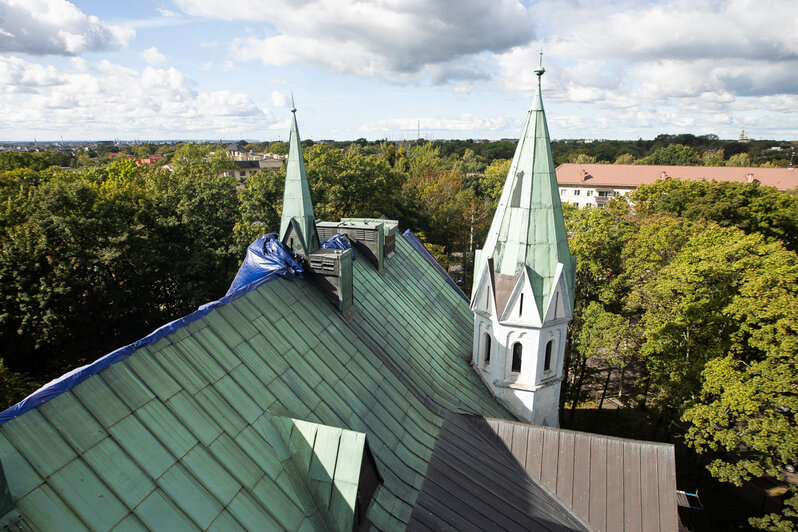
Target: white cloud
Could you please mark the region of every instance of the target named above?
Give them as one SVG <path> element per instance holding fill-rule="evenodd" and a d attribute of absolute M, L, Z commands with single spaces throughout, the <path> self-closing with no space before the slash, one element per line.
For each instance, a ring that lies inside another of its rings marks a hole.
<path fill-rule="evenodd" d="M 588 137 L 601 135 L 601 121 L 606 121 L 614 136 L 623 131 L 675 132 L 718 127 L 715 133 L 730 135 L 754 121 L 743 109 L 755 107 L 759 116 L 768 116 L 770 121 L 755 120 L 775 134 L 795 137 L 798 108 L 784 106 L 798 90 L 798 18 L 791 3 L 778 0 L 666 0 L 657 3 L 638 0 L 600 0 L 589 2 L 563 2 L 556 0 L 542 0 L 530 6 L 530 12 L 541 25 L 536 29 L 540 39 L 495 55 L 499 84 L 506 90 L 530 95 L 537 82 L 533 69 L 537 65 L 539 51 L 543 49 L 547 72 L 543 78 L 544 99 L 551 104 L 568 105 L 568 116 L 581 115 L 585 117 L 581 124 L 562 122 L 567 129 L 584 131 Z"/>
<path fill-rule="evenodd" d="M 130 28 L 105 24 L 96 17 L 87 15 L 67 0 L 5 0 L 0 3 L 0 52 L 26 53 L 32 55 L 76 55 L 88 52 L 117 49 L 126 45 L 136 33 Z"/>
<path fill-rule="evenodd" d="M 285 108 L 287 105 L 287 100 L 284 94 L 276 90 L 272 90 L 270 96 L 272 104 L 276 108 Z"/>
<path fill-rule="evenodd" d="M 150 65 L 162 65 L 167 64 L 168 60 L 167 56 L 162 53 L 158 51 L 157 47 L 153 46 L 144 50 L 139 54 L 146 63 Z"/>
<path fill-rule="evenodd" d="M 156 8 L 157 12 L 164 17 L 176 17 L 177 13 L 169 9 L 158 7 L 160 8 Z"/>
<path fill-rule="evenodd" d="M 274 122 L 273 116 L 256 105 L 246 94 L 229 91 L 200 91 L 188 76 L 174 68 L 156 68 L 149 65 L 140 71 L 103 60 L 95 64 L 76 58 L 71 65 L 61 68 L 41 65 L 12 56 L 0 58 L 0 93 L 6 93 L 0 100 L 0 128 L 6 138 L 15 139 L 27 136 L 52 137 L 72 131 L 75 136 L 87 134 L 98 136 L 128 138 L 141 136 L 145 131 L 148 138 L 181 138 L 194 135 L 213 137 L 220 135 L 240 135 L 244 132 L 255 136 Z"/>
<path fill-rule="evenodd" d="M 274 123 L 269 126 L 268 129 L 274 131 L 282 131 L 284 132 L 289 130 L 291 126 L 291 119 L 285 119 Z"/>
<path fill-rule="evenodd" d="M 283 0 L 272 2 L 268 11 L 253 0 L 233 0 L 221 11 L 213 0 L 177 0 L 177 4 L 185 13 L 210 18 L 260 20 L 277 29 L 265 35 L 236 39 L 230 52 L 239 60 L 258 60 L 273 65 L 300 63 L 318 66 L 337 73 L 413 79 L 426 74 L 436 83 L 452 79 L 487 79 L 490 65 L 480 64 L 479 55 L 485 52 L 500 52 L 529 41 L 533 37 L 532 22 L 527 10 L 515 0 L 444 0 L 433 2 L 421 0 L 384 0 L 380 2 L 364 2 L 360 0 L 306 0 L 300 3 Z"/>
<path fill-rule="evenodd" d="M 436 132 L 462 132 L 467 131 L 482 132 L 487 131 L 491 132 L 511 130 L 520 130 L 522 125 L 520 119 L 507 117 L 478 117 L 465 113 L 458 117 L 431 117 L 395 118 L 364 124 L 359 130 L 370 133 L 387 132 L 415 132 L 419 130 L 423 133 L 431 131 Z"/>

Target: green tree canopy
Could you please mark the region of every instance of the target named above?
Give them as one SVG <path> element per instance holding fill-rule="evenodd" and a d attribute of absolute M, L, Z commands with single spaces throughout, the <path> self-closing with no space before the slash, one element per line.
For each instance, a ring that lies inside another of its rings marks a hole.
<path fill-rule="evenodd" d="M 657 148 L 649 155 L 639 160 L 637 164 L 658 165 L 697 165 L 699 162 L 698 154 L 694 148 L 680 144 L 670 144 L 666 146 Z"/>

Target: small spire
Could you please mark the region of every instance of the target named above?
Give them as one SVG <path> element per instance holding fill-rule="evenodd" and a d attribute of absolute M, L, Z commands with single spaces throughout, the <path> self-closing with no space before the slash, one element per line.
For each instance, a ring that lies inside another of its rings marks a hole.
<path fill-rule="evenodd" d="M 292 91 L 291 93 L 291 100 L 292 106 L 291 111 L 292 113 L 296 113 L 297 110 L 294 101 L 294 96 Z"/>
<path fill-rule="evenodd" d="M 533 101 L 533 105 L 532 109 L 538 111 L 543 111 L 541 78 L 546 69 L 542 65 L 542 61 L 543 53 L 541 49 L 539 57 L 539 65 L 534 71 L 538 78 L 538 84 L 536 96 Z"/>
<path fill-rule="evenodd" d="M 294 223 L 298 224 L 298 232 L 301 233 L 303 253 L 310 253 L 320 248 L 316 229 L 310 191 L 301 148 L 301 143 L 296 116 L 296 109 L 292 108 L 291 128 L 289 138 L 289 150 L 286 165 L 286 174 L 280 228 L 280 239 L 287 244 L 288 233 Z M 292 107 L 294 102 L 292 93 Z M 298 249 L 292 245 L 293 249 Z"/>

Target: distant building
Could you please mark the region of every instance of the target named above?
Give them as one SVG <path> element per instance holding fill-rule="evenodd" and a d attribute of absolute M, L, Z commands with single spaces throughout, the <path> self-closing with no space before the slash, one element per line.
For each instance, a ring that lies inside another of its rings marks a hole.
<path fill-rule="evenodd" d="M 237 177 L 242 181 L 256 172 L 267 170 L 275 170 L 281 168 L 285 161 L 281 158 L 268 158 L 270 159 L 250 160 L 237 160 L 233 161 L 236 166 L 236 169 L 226 171 L 221 175 Z"/>
<path fill-rule="evenodd" d="M 612 197 L 626 194 L 643 184 L 651 184 L 662 179 L 675 179 L 693 181 L 699 180 L 725 182 L 751 183 L 755 182 L 784 191 L 795 188 L 798 184 L 798 175 L 793 168 L 726 167 L 677 166 L 641 165 L 590 164 L 566 163 L 557 167 L 556 171 L 561 201 L 574 204 L 580 207 L 591 205 L 603 206 Z"/>
<path fill-rule="evenodd" d="M 152 166 L 156 164 L 165 157 L 164 156 L 156 155 L 153 155 L 142 158 L 136 160 L 136 165 L 139 166 L 145 165 L 148 166 Z"/>
<path fill-rule="evenodd" d="M 281 168 L 285 161 L 285 157 L 269 153 L 255 153 L 251 150 L 247 150 L 238 144 L 234 143 L 229 145 L 225 148 L 237 168 L 223 172 L 222 176 L 230 176 L 237 177 L 242 181 L 252 175 L 253 173 L 265 170 L 275 170 Z"/>
<path fill-rule="evenodd" d="M 230 157 L 234 160 L 246 160 L 249 151 L 244 148 L 237 143 L 233 143 L 228 145 L 225 149 Z"/>

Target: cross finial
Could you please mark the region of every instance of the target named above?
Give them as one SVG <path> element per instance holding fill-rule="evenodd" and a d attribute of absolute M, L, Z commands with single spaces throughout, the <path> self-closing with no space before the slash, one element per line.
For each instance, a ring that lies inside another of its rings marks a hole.
<path fill-rule="evenodd" d="M 296 113 L 297 109 L 296 109 L 294 101 L 294 96 L 292 91 L 291 96 L 291 100 L 292 106 L 291 111 L 292 113 Z"/>
<path fill-rule="evenodd" d="M 543 54 L 542 49 L 539 54 L 539 66 L 534 71 L 536 75 L 540 78 L 545 71 L 545 69 L 542 65 L 542 60 Z"/>

